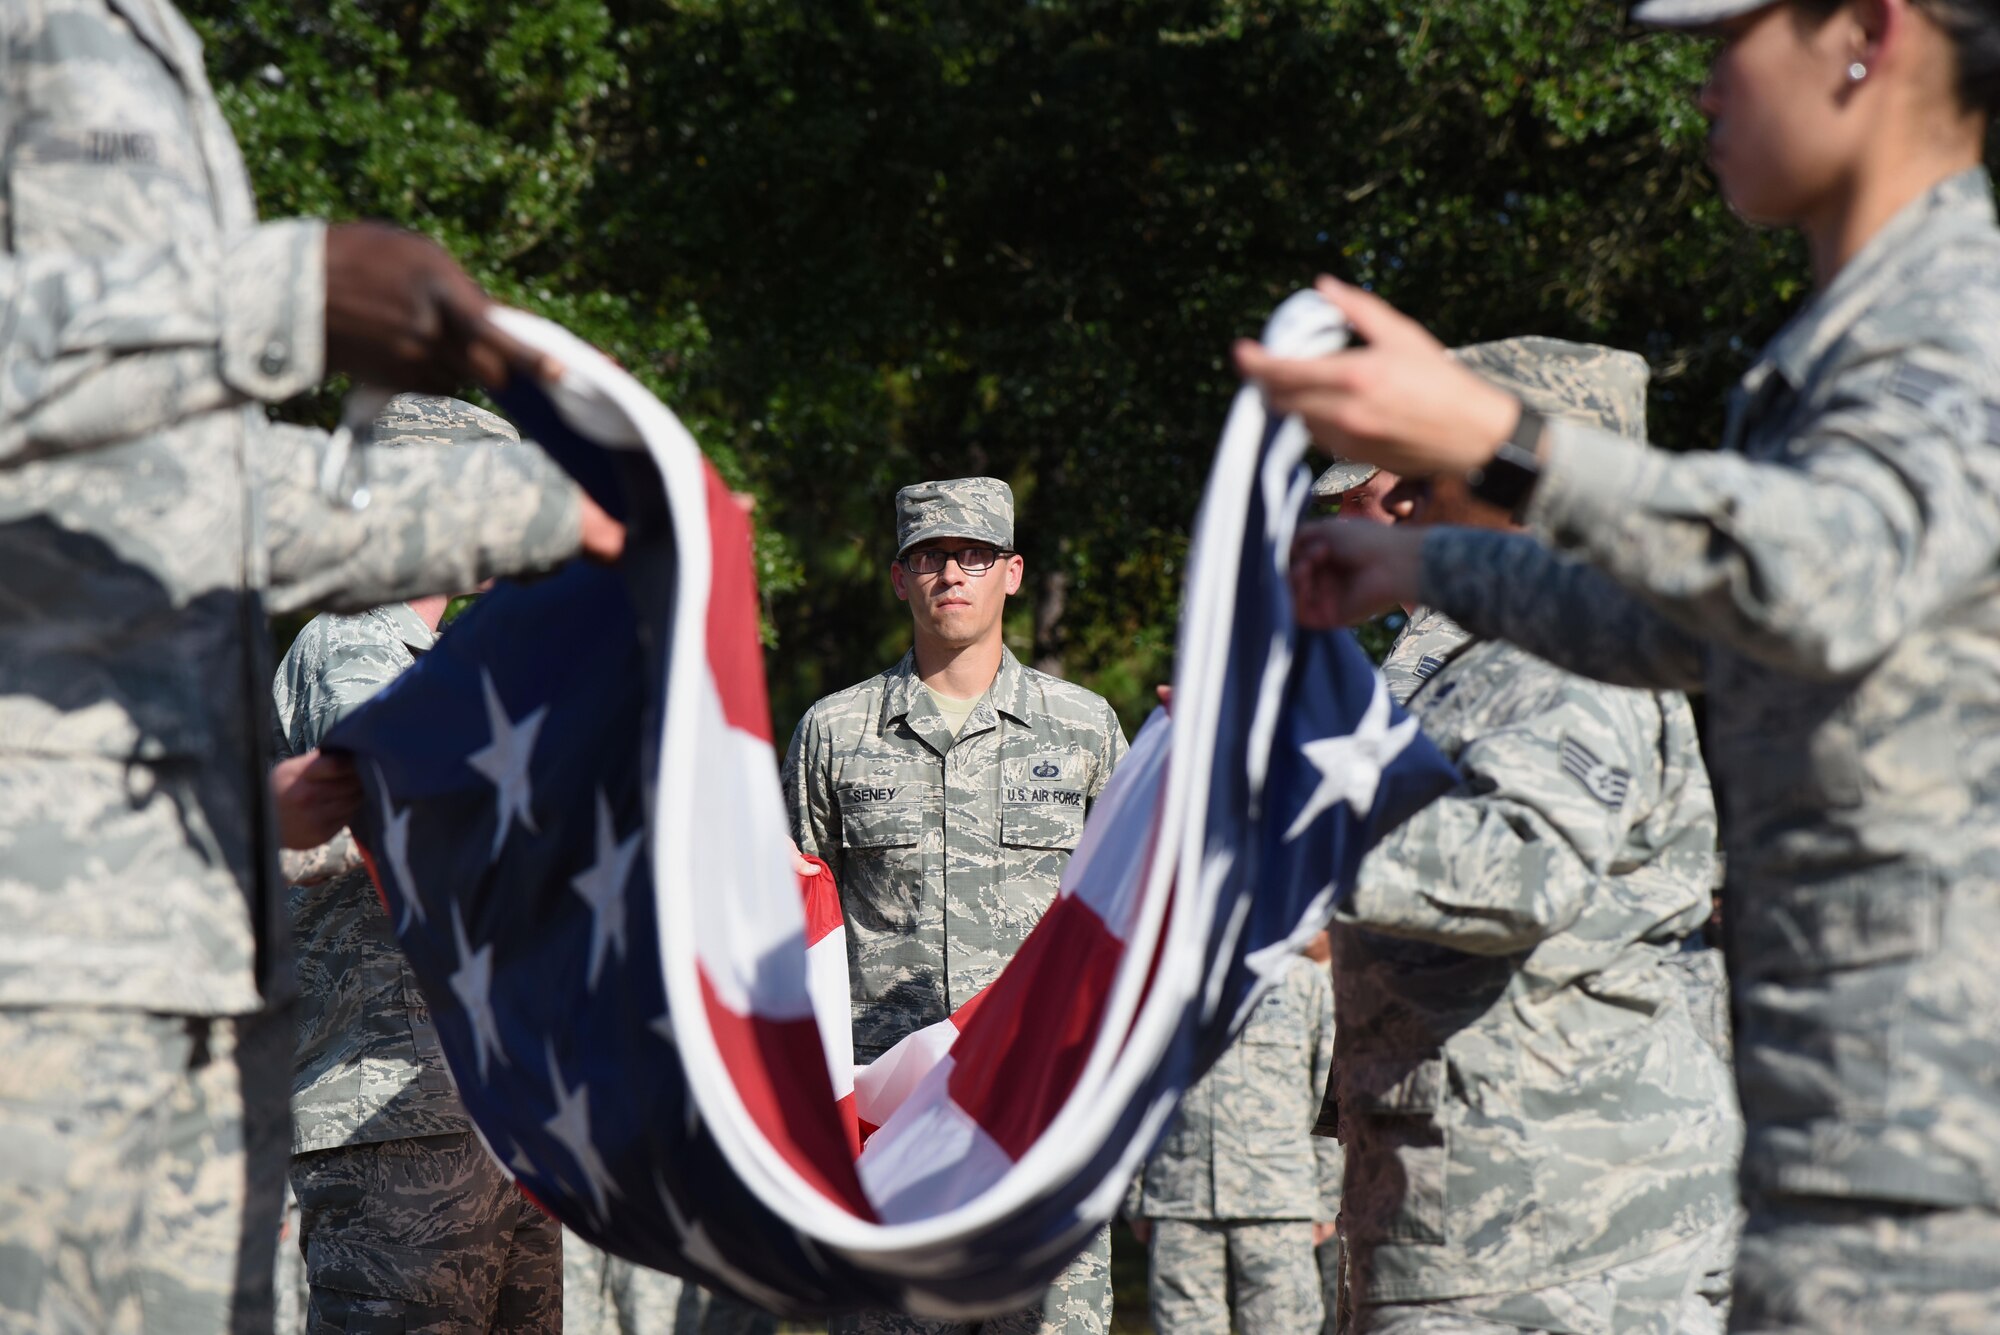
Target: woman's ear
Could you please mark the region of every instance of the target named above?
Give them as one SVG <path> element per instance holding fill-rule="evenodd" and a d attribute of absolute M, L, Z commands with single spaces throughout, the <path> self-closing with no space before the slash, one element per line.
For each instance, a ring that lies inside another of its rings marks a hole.
<path fill-rule="evenodd" d="M 1850 81 L 1858 86 L 1879 69 L 1903 56 L 1903 37 L 1910 19 L 1910 0 L 1851 0 L 1837 20 L 1845 26 L 1843 37 Z"/>

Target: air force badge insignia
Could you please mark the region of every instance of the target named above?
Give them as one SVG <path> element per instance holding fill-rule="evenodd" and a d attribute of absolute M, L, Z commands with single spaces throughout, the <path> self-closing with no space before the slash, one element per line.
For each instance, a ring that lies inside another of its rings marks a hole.
<path fill-rule="evenodd" d="M 1046 780 L 1060 778 L 1062 771 L 1060 765 L 1052 761 L 1044 760 L 1034 765 L 1031 771 L 1032 776 L 1037 779 Z"/>
<path fill-rule="evenodd" d="M 1628 771 L 1608 765 L 1580 743 L 1565 735 L 1559 745 L 1560 762 L 1565 772 L 1578 781 L 1591 797 L 1614 811 L 1621 808 L 1627 798 L 1632 776 Z"/>

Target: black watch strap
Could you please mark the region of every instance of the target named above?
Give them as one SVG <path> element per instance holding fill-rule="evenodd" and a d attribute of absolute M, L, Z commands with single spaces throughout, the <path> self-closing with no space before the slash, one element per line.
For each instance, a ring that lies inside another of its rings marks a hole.
<path fill-rule="evenodd" d="M 1543 414 L 1523 403 L 1515 431 L 1487 463 L 1468 472 L 1466 476 L 1467 488 L 1474 497 L 1507 513 L 1517 521 L 1521 519 L 1541 475 L 1537 450 L 1545 425 Z"/>

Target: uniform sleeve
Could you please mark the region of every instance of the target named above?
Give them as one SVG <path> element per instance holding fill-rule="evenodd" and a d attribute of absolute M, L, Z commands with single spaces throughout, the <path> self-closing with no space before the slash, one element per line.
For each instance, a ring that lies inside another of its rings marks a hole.
<path fill-rule="evenodd" d="M 1579 560 L 1554 553 L 1528 534 L 1440 527 L 1424 535 L 1421 600 L 1480 636 L 1505 640 L 1567 670 L 1610 684 L 1658 690 L 1697 690 L 1702 683 L 1702 642 L 1644 603 L 1602 571 Z"/>
<path fill-rule="evenodd" d="M 1129 1221 L 1143 1218 L 1145 1166 L 1143 1164 L 1132 1178 L 1123 1196 L 1120 1209 L 1121 1214 Z"/>
<path fill-rule="evenodd" d="M 1119 718 L 1108 702 L 1101 702 L 1103 714 L 1095 777 L 1087 795 L 1086 812 L 1108 783 L 1112 774 L 1129 749 Z"/>
<path fill-rule="evenodd" d="M 1732 454 L 1674 456 L 1576 423 L 1552 424 L 1544 474 L 1528 516 L 1562 548 L 1577 551 L 1672 622 L 1774 668 L 1811 678 L 1836 679 L 1864 671 L 1975 580 L 1988 577 L 2000 548 L 1999 409 L 1972 388 L 1984 379 L 1977 358 L 1931 347 L 1912 352 L 1878 351 L 1843 369 L 1824 409 L 1791 440 L 1785 462 L 1757 462 Z"/>
<path fill-rule="evenodd" d="M 0 255 L 0 362 L 0 467 L 66 452 L 96 448 L 174 425 L 187 418 L 252 401 L 278 402 L 316 384 L 324 375 L 324 226 L 315 221 L 267 223 L 217 243 L 194 237 L 94 256 L 48 253 Z"/>
<path fill-rule="evenodd" d="M 840 883 L 842 840 L 829 771 L 830 755 L 814 709 L 809 709 L 796 726 L 784 761 L 781 778 L 788 806 L 792 837 L 802 853 L 821 858 L 832 871 L 836 884 Z"/>
<path fill-rule="evenodd" d="M 1310 1055 L 1312 1102 L 1315 1108 L 1324 1109 L 1331 1090 L 1331 1069 L 1334 1044 L 1334 1004 L 1330 981 L 1323 967 L 1314 963 L 1313 999 L 1316 1004 Z M 1338 1216 L 1344 1167 L 1344 1152 L 1338 1141 L 1328 1136 L 1315 1134 L 1312 1139 L 1316 1170 L 1319 1211 L 1316 1222 L 1331 1222 Z"/>
<path fill-rule="evenodd" d="M 397 677 L 407 666 L 406 655 L 364 620 L 321 615 L 305 626 L 277 668 L 273 690 L 279 753 L 298 756 L 313 749 L 341 719 Z M 358 845 L 349 830 L 343 829 L 327 842 L 309 850 L 281 850 L 281 871 L 288 885 L 311 885 L 363 867 Z"/>
<path fill-rule="evenodd" d="M 1394 936 L 1421 940 L 1480 955 L 1523 952 L 1575 922 L 1593 882 L 1611 865 L 1632 826 L 1660 800 L 1659 722 L 1603 688 L 1572 679 L 1465 746 L 1458 759 L 1462 786 L 1421 810 L 1370 852 L 1351 901 L 1337 911 L 1335 921 Z"/>
<path fill-rule="evenodd" d="M 279 665 L 273 692 L 279 729 L 287 754 L 300 755 L 316 747 L 336 724 L 406 670 L 408 657 L 401 648 L 358 618 L 319 616 L 307 625 Z"/>
<path fill-rule="evenodd" d="M 264 433 L 259 455 L 270 578 L 269 606 L 274 613 L 317 607 L 357 609 L 428 594 L 469 592 L 491 576 L 536 574 L 552 569 L 577 554 L 581 538 L 581 491 L 539 447 L 497 437 L 486 441 L 398 446 L 370 445 L 357 451 L 370 502 L 358 510 L 326 497 L 319 484 L 320 466 L 331 439 L 323 432 L 275 423 Z"/>
<path fill-rule="evenodd" d="M 281 874 L 287 885 L 300 886 L 315 885 L 344 874 L 363 869 L 364 863 L 357 843 L 350 830 L 343 828 L 331 839 L 317 847 L 304 850 L 280 849 Z"/>

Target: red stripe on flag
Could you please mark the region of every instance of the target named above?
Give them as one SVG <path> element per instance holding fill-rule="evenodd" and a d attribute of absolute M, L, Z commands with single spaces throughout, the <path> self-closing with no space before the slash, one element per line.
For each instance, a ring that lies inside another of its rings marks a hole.
<path fill-rule="evenodd" d="M 851 1155 L 858 1157 L 867 1134 L 871 1134 L 876 1128 L 868 1126 L 865 1134 L 862 1128 L 866 1125 L 859 1120 L 856 1105 L 856 1095 L 851 1091 L 838 1100 L 837 1107 L 841 1117 L 844 1135 L 848 1142 Z"/>
<path fill-rule="evenodd" d="M 706 625 L 708 663 L 728 724 L 769 744 L 772 740 L 749 520 L 713 467 L 703 462 L 711 553 L 711 578 Z"/>
<path fill-rule="evenodd" d="M 771 1145 L 816 1191 L 865 1220 L 875 1221 L 875 1215 L 864 1195 L 826 1068 L 826 1057 L 814 1019 L 776 1020 L 738 1014 L 723 1005 L 704 966 L 699 971 L 705 1012 L 727 1071 L 753 1122 Z"/>
<path fill-rule="evenodd" d="M 395 916 L 391 908 L 377 868 L 370 851 L 356 838 L 356 847 L 362 859 L 363 865 L 375 890 L 378 902 L 393 925 Z M 403 893 L 409 894 L 412 889 L 406 886 Z"/>
<path fill-rule="evenodd" d="M 1012 1160 L 1019 1160 L 1064 1106 L 1085 1063 L 1125 945 L 1088 906 L 1072 895 L 1059 896 L 1004 972 L 979 998 L 976 1013 L 967 1018 L 963 1007 L 953 1021 L 962 1031 L 951 1049 L 955 1066 L 949 1080 L 950 1098 L 988 1134 Z"/>
<path fill-rule="evenodd" d="M 996 985 L 990 983 L 965 1001 L 948 1018 L 951 1024 L 962 1034 L 968 1027 Z"/>
<path fill-rule="evenodd" d="M 798 877 L 804 904 L 806 925 L 805 934 L 806 943 L 809 948 L 844 925 L 844 916 L 830 867 L 818 857 L 806 857 L 816 869 L 813 875 Z"/>

